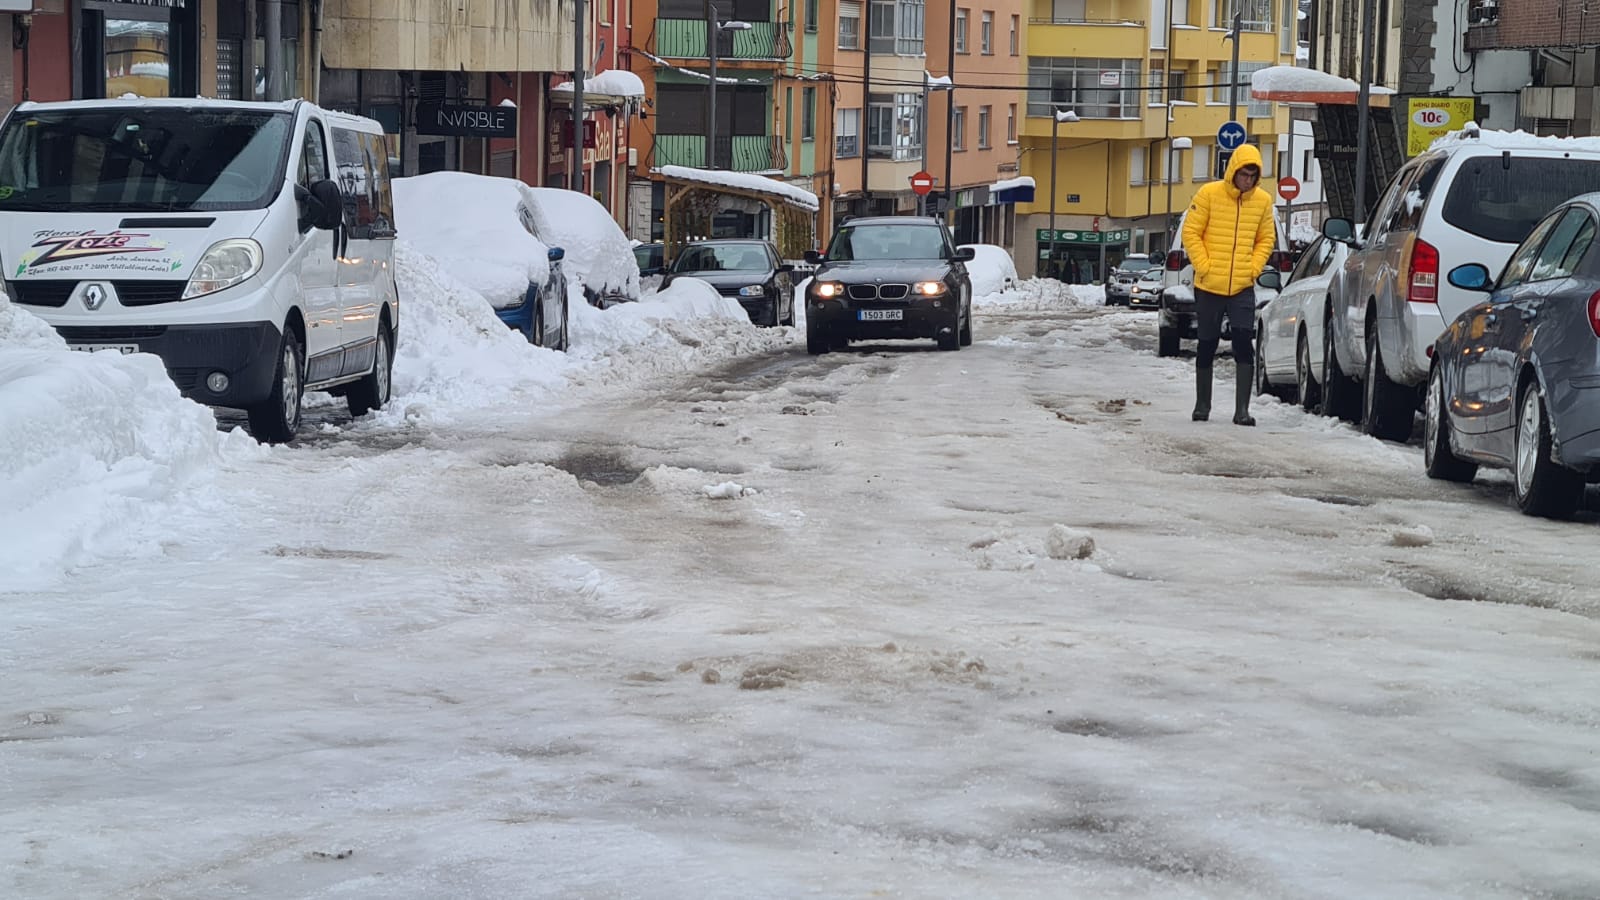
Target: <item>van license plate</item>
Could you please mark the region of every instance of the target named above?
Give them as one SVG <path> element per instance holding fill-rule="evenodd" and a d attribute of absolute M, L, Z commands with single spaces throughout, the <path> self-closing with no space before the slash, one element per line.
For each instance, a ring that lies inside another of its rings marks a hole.
<path fill-rule="evenodd" d="M 91 352 L 106 350 L 114 350 L 123 354 L 130 354 L 140 352 L 137 344 L 69 344 L 69 349 L 78 351 Z"/>
<path fill-rule="evenodd" d="M 903 310 L 897 309 L 887 309 L 879 310 L 866 309 L 858 311 L 859 321 L 898 321 L 903 319 Z"/>

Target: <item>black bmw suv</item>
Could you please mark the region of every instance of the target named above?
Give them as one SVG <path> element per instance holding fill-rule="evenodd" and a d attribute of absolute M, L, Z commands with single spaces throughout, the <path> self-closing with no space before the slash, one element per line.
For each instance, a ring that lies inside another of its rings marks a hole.
<path fill-rule="evenodd" d="M 808 353 L 819 354 L 845 347 L 851 340 L 934 338 L 941 350 L 956 350 L 972 342 L 970 280 L 964 263 L 975 258 L 971 248 L 957 249 L 946 226 L 937 218 L 902 216 L 851 219 L 837 229 L 824 257 L 809 250 L 805 258 L 818 267 L 805 294 Z"/>

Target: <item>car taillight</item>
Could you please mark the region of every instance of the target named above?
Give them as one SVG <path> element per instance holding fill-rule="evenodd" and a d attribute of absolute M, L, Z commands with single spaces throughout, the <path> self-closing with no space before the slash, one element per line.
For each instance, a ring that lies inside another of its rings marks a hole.
<path fill-rule="evenodd" d="M 1166 256 L 1166 269 L 1169 271 L 1181 271 L 1187 264 L 1187 260 L 1185 254 L 1180 250 L 1172 250 Z"/>
<path fill-rule="evenodd" d="M 1600 291 L 1598 291 L 1589 298 L 1587 305 L 1587 315 L 1589 324 L 1596 337 L 1600 339 Z"/>
<path fill-rule="evenodd" d="M 1408 280 L 1407 301 L 1412 302 L 1437 303 L 1437 283 L 1439 268 L 1439 255 L 1437 249 L 1427 242 L 1416 238 L 1412 245 L 1408 270 Z"/>

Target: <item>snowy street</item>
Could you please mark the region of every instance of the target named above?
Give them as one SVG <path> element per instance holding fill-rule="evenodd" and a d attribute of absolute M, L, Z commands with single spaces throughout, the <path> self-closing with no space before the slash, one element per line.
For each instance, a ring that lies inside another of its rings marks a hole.
<path fill-rule="evenodd" d="M 203 433 L 208 473 L 195 487 L 150 492 L 164 477 L 132 475 L 142 512 L 104 500 L 122 540 L 74 521 L 51 566 L 0 585 L 0 897 L 582 898 L 923 897 L 1483 898 L 1600 896 L 1600 611 L 1592 510 L 1567 523 L 1520 516 L 1503 472 L 1462 487 L 1426 479 L 1419 446 L 1385 444 L 1285 403 L 1256 398 L 1257 428 L 1191 421 L 1193 358 L 1157 359 L 1154 315 L 1078 304 L 1057 287 L 996 295 L 976 309 L 976 344 L 954 354 L 917 341 L 808 357 L 802 329 L 669 323 L 670 349 L 581 358 L 562 383 L 466 401 L 462 370 L 408 375 L 434 385 L 368 420 L 313 408 L 298 445 L 263 449 L 239 434 Z M 573 330 L 579 351 L 613 313 L 584 309 Z M 1222 361 L 1217 396 L 1231 405 L 1231 362 Z"/>

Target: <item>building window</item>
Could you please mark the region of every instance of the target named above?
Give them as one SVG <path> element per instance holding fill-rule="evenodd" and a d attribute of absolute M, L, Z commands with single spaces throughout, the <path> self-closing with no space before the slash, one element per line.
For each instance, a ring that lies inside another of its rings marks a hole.
<path fill-rule="evenodd" d="M 837 111 L 835 158 L 854 158 L 860 155 L 860 127 L 861 109 L 841 109 Z"/>
<path fill-rule="evenodd" d="M 806 0 L 805 5 L 805 31 L 809 33 L 815 33 L 818 31 L 819 5 L 819 0 Z"/>
<path fill-rule="evenodd" d="M 1192 156 L 1192 180 L 1197 183 L 1211 180 L 1213 176 L 1210 167 L 1210 146 L 1197 144 L 1193 147 Z"/>
<path fill-rule="evenodd" d="M 893 54 L 895 46 L 895 5 L 893 0 L 870 0 L 868 29 L 869 52 L 877 54 Z"/>
<path fill-rule="evenodd" d="M 1163 84 L 1165 75 L 1163 69 L 1152 67 L 1147 82 L 1150 88 L 1148 104 L 1153 105 L 1163 105 L 1167 102 L 1164 95 Z"/>
<path fill-rule="evenodd" d="M 979 150 L 990 148 L 990 124 L 992 116 L 992 106 L 985 105 L 980 107 L 978 118 L 978 132 L 977 137 Z"/>
<path fill-rule="evenodd" d="M 1009 104 L 1008 109 L 1007 132 L 1007 140 L 1009 144 L 1013 144 L 1017 143 L 1017 104 Z"/>
<path fill-rule="evenodd" d="M 1062 24 L 1081 23 L 1086 21 L 1086 0 L 1051 0 L 1051 24 Z"/>
<path fill-rule="evenodd" d="M 919 56 L 924 55 L 925 11 L 925 0 L 899 0 L 896 4 L 897 16 L 897 38 L 895 52 L 900 55 Z"/>
<path fill-rule="evenodd" d="M 955 53 L 968 53 L 968 32 L 969 10 L 964 8 L 957 8 L 956 13 L 956 21 L 954 37 Z"/>
<path fill-rule="evenodd" d="M 802 141 L 811 141 L 815 140 L 816 110 L 816 87 L 804 87 L 802 91 Z"/>
<path fill-rule="evenodd" d="M 1129 177 L 1131 185 L 1145 185 L 1148 180 L 1148 167 L 1145 148 L 1140 146 L 1130 148 L 1129 159 Z"/>
<path fill-rule="evenodd" d="M 868 117 L 868 156 L 874 158 L 885 158 L 901 161 L 918 160 L 921 155 L 920 110 L 921 94 L 913 93 L 873 94 L 869 98 Z"/>
<path fill-rule="evenodd" d="M 1081 118 L 1134 119 L 1142 117 L 1139 86 L 1142 59 L 1110 59 L 1029 57 L 1027 116 L 1051 116 L 1053 107 L 1074 110 Z"/>
<path fill-rule="evenodd" d="M 1292 161 L 1288 150 L 1279 150 L 1277 162 L 1279 172 L 1285 175 L 1292 175 Z M 1291 128 L 1293 127 L 1291 122 Z"/>
<path fill-rule="evenodd" d="M 870 53 L 893 54 L 909 56 L 922 56 L 924 48 L 924 0 L 870 0 L 869 15 L 869 33 Z"/>
<path fill-rule="evenodd" d="M 1174 70 L 1167 73 L 1170 102 L 1185 102 L 1186 98 L 1185 78 L 1186 74 L 1183 70 Z"/>
<path fill-rule="evenodd" d="M 1251 85 L 1252 74 L 1256 71 L 1265 68 L 1270 64 L 1263 62 L 1252 62 L 1240 61 L 1237 79 L 1237 98 L 1239 105 L 1246 107 L 1246 116 L 1253 118 L 1270 117 L 1273 113 L 1272 102 L 1252 100 Z M 1213 81 L 1214 86 L 1211 103 L 1228 104 L 1232 102 L 1232 69 L 1230 63 L 1220 63 L 1217 72 L 1217 76 Z"/>
<path fill-rule="evenodd" d="M 966 150 L 965 137 L 965 127 L 967 112 L 967 107 L 955 107 L 953 119 L 951 141 L 953 150 L 962 151 Z"/>
<path fill-rule="evenodd" d="M 841 0 L 839 7 L 839 24 L 838 47 L 842 49 L 860 49 L 860 33 L 861 5 L 859 0 Z"/>
<path fill-rule="evenodd" d="M 1262 143 L 1259 148 L 1260 153 L 1262 157 L 1262 169 L 1261 178 L 1267 178 L 1275 177 L 1274 164 L 1276 157 L 1275 144 L 1271 143 Z"/>
<path fill-rule="evenodd" d="M 983 55 L 993 55 L 993 37 L 994 15 L 992 11 L 983 11 L 981 21 L 980 50 Z"/>
<path fill-rule="evenodd" d="M 1273 28 L 1272 0 L 1216 0 L 1213 5 L 1216 18 L 1212 27 L 1230 29 L 1236 12 L 1241 18 L 1241 28 L 1247 32 L 1271 32 Z"/>
<path fill-rule="evenodd" d="M 1314 151 L 1308 150 L 1303 153 L 1302 171 L 1303 175 L 1302 180 L 1309 183 L 1315 181 L 1318 170 L 1313 157 Z"/>
<path fill-rule="evenodd" d="M 1018 56 L 1020 51 L 1020 16 L 1013 14 L 1010 18 L 1009 49 L 1010 56 Z"/>

